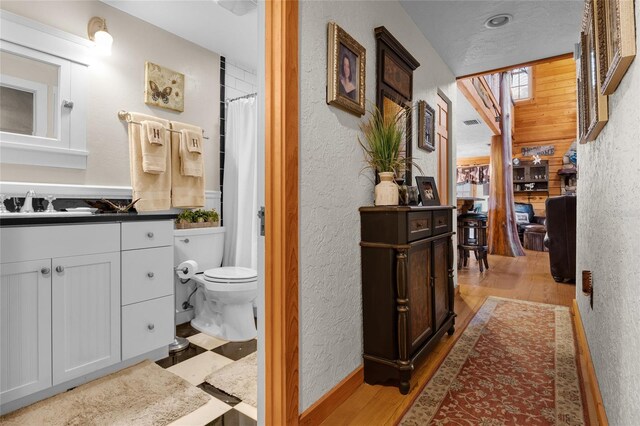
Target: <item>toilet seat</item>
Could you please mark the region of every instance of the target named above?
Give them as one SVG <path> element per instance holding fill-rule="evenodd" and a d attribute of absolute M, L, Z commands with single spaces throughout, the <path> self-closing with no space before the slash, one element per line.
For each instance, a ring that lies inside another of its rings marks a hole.
<path fill-rule="evenodd" d="M 221 283 L 226 283 L 230 284 L 235 283 L 244 283 L 257 280 L 257 271 L 249 268 L 239 267 L 222 267 L 206 270 L 203 275 L 206 281 Z"/>

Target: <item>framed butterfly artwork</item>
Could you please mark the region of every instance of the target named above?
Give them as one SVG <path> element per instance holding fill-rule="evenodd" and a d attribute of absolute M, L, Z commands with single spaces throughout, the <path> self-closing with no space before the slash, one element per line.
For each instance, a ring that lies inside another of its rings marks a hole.
<path fill-rule="evenodd" d="M 180 112 L 184 112 L 184 74 L 177 72 L 165 67 L 146 61 L 145 64 L 145 104 L 155 106 Z"/>

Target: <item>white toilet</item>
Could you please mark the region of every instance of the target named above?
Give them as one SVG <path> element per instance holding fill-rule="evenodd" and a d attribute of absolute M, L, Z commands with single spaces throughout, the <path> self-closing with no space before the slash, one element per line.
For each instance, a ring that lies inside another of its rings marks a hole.
<path fill-rule="evenodd" d="M 253 302 L 257 296 L 257 272 L 252 269 L 240 267 L 221 267 L 224 243 L 224 227 L 174 230 L 174 246 L 175 254 L 174 261 L 178 264 L 187 260 L 195 260 L 198 264 L 200 272 L 191 279 L 197 283 L 197 289 L 194 295 L 195 317 L 190 324 L 197 330 L 217 338 L 228 341 L 246 341 L 256 338 L 257 334 L 253 312 Z"/>

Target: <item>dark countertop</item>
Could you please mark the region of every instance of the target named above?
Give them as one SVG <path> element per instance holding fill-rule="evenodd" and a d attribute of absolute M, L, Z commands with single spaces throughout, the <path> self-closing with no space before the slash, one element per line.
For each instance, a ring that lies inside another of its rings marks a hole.
<path fill-rule="evenodd" d="M 0 217 L 0 227 L 11 226 L 57 225 L 85 223 L 101 223 L 118 222 L 141 221 L 149 221 L 172 220 L 176 218 L 178 214 L 162 214 L 128 213 L 116 214 L 118 213 L 97 213 L 99 214 L 87 215 L 53 216 L 44 215 L 40 216 L 21 217 L 17 215 L 14 217 Z"/>

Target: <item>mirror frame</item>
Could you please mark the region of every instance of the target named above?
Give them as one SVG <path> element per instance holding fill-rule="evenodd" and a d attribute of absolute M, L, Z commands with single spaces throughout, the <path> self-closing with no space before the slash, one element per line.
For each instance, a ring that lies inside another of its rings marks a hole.
<path fill-rule="evenodd" d="M 80 169 L 86 169 L 88 153 L 86 139 L 87 99 L 89 72 L 88 68 L 92 59 L 90 41 L 15 14 L 2 10 L 0 14 L 0 49 L 27 58 L 52 64 L 59 67 L 55 117 L 55 137 L 51 138 L 6 132 L 0 132 L 0 161 L 6 163 Z"/>
<path fill-rule="evenodd" d="M 421 65 L 385 27 L 381 26 L 374 29 L 376 41 L 376 105 L 384 117 L 384 97 L 388 98 L 407 111 L 407 125 L 405 146 L 406 158 L 410 159 L 412 155 L 413 136 L 412 125 L 413 71 Z M 411 185 L 412 179 L 412 162 L 408 159 L 404 176 L 405 185 Z"/>

